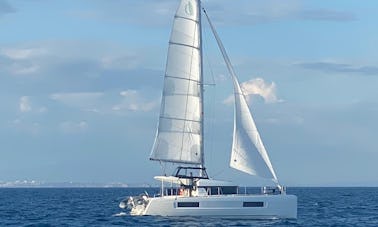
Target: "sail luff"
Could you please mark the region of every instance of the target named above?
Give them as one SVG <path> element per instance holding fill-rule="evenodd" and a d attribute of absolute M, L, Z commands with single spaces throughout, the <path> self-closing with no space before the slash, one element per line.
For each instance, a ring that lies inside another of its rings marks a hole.
<path fill-rule="evenodd" d="M 218 35 L 205 10 L 204 12 L 219 47 L 234 84 L 234 95 L 235 99 L 234 112 L 234 130 L 232 150 L 231 155 L 230 166 L 241 171 L 254 175 L 267 178 L 271 178 L 277 181 L 276 175 L 265 148 L 258 132 L 248 105 L 240 87 L 238 80 L 226 51 Z"/>

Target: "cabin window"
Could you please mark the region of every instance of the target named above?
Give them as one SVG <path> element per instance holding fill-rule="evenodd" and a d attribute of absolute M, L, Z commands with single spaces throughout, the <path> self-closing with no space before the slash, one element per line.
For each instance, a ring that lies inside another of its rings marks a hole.
<path fill-rule="evenodd" d="M 225 195 L 234 194 L 238 194 L 238 187 L 234 186 L 214 186 L 210 187 L 206 187 L 208 188 L 206 189 L 209 195 L 219 195 L 223 194 Z"/>
<path fill-rule="evenodd" d="M 264 206 L 264 202 L 243 202 L 243 207 L 262 207 Z"/>
<path fill-rule="evenodd" d="M 199 202 L 178 202 L 178 207 L 199 207 Z"/>
<path fill-rule="evenodd" d="M 225 187 L 221 187 L 222 193 L 223 194 L 237 194 L 237 188 L 239 187 L 231 186 L 223 186 Z"/>
<path fill-rule="evenodd" d="M 167 196 L 172 195 L 178 195 L 178 189 L 176 188 L 168 188 L 166 189 L 165 190 L 165 195 L 169 195 Z"/>

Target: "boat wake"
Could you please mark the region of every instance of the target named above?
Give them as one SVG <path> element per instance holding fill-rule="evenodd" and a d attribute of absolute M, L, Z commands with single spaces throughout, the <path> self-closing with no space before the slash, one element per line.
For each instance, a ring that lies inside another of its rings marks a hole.
<path fill-rule="evenodd" d="M 113 215 L 111 216 L 115 217 L 128 216 L 129 214 L 125 212 L 121 212 Z"/>

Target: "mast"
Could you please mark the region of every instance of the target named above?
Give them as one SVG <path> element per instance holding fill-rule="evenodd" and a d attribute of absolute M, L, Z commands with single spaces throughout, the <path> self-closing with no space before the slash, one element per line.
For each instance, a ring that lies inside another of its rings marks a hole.
<path fill-rule="evenodd" d="M 198 0 L 198 6 L 199 20 L 200 44 L 199 49 L 200 47 L 200 57 L 201 55 L 200 62 L 200 70 L 201 78 L 200 82 L 201 100 L 201 116 L 202 114 L 201 123 L 201 141 L 200 145 L 201 157 L 201 163 L 200 167 L 203 168 L 205 167 L 204 150 L 204 103 L 204 89 L 203 70 L 203 58 L 202 31 L 202 21 L 201 14 L 202 16 L 201 9 L 201 2 L 202 1 Z"/>

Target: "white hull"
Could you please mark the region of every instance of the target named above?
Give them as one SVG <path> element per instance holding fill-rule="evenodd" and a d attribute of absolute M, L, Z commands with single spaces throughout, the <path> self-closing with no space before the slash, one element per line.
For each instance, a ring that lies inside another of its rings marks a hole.
<path fill-rule="evenodd" d="M 289 218 L 297 218 L 297 197 L 293 195 L 280 194 L 278 195 L 224 195 L 202 196 L 191 197 L 175 196 L 169 196 L 150 198 L 149 197 L 147 206 L 137 206 L 132 209 L 130 215 L 147 215 L 170 216 L 245 216 L 249 218 L 264 219 Z M 181 207 L 183 206 L 187 206 L 188 204 L 196 207 Z"/>

